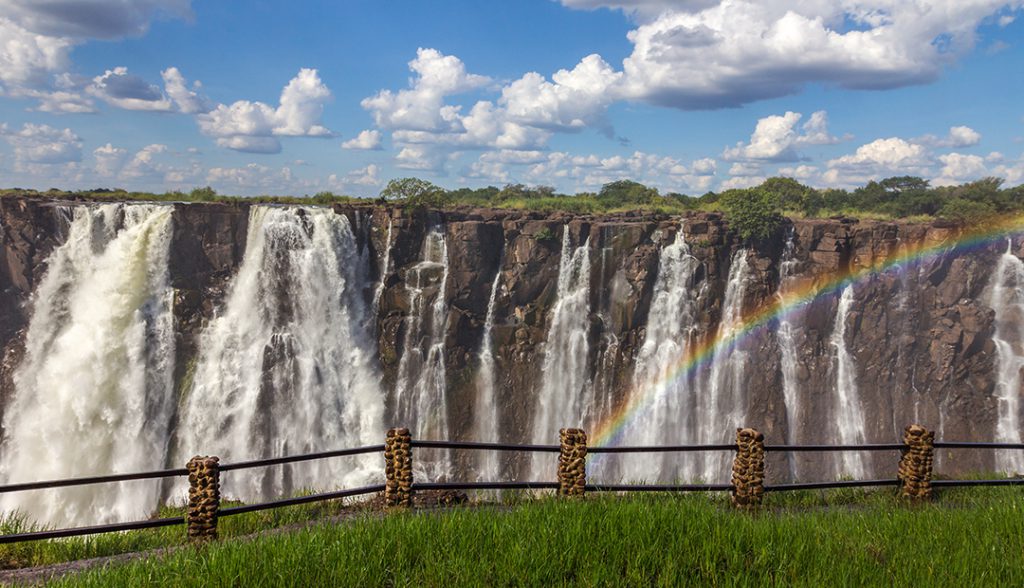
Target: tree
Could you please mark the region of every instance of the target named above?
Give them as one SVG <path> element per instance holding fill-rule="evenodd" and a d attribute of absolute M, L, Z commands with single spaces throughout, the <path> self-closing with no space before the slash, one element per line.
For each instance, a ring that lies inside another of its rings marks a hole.
<path fill-rule="evenodd" d="M 429 206 L 440 207 L 447 203 L 447 195 L 444 190 L 428 181 L 417 178 L 400 178 L 391 180 L 380 193 L 380 197 L 387 200 L 403 200 L 408 204 L 414 206 Z"/>
<path fill-rule="evenodd" d="M 805 201 L 810 193 L 816 193 L 813 189 L 800 183 L 794 179 L 789 177 L 772 177 L 764 181 L 759 187 L 764 190 L 774 193 L 778 200 L 780 207 L 784 210 L 802 210 L 805 205 Z"/>
<path fill-rule="evenodd" d="M 962 222 L 968 224 L 975 224 L 981 222 L 990 218 L 996 214 L 996 209 L 992 204 L 985 202 L 963 199 L 965 198 L 953 198 L 945 203 L 939 211 L 939 216 L 945 218 Z"/>
<path fill-rule="evenodd" d="M 720 201 L 727 215 L 729 226 L 739 234 L 744 240 L 769 238 L 777 230 L 783 219 L 780 213 L 780 208 L 777 194 L 759 187 L 745 190 L 728 190 L 721 195 Z"/>
<path fill-rule="evenodd" d="M 631 180 L 620 180 L 603 185 L 598 195 L 598 200 L 607 205 L 638 205 L 655 203 L 660 197 L 657 190 Z"/>
<path fill-rule="evenodd" d="M 213 201 L 217 199 L 217 192 L 210 186 L 200 188 L 196 188 L 191 191 L 190 196 L 191 199 L 197 201 Z"/>

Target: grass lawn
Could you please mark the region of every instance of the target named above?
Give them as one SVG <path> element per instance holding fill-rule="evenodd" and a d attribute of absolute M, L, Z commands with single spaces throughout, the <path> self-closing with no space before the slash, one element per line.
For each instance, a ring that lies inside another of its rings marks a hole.
<path fill-rule="evenodd" d="M 680 585 L 719 586 L 809 585 L 818 586 L 1024 586 L 1024 491 L 1011 488 L 946 489 L 933 504 L 910 506 L 895 498 L 893 492 L 854 490 L 770 495 L 763 511 L 748 514 L 731 510 L 724 495 L 678 495 L 589 496 L 583 500 L 522 500 L 503 506 L 397 513 L 382 519 L 368 517 L 264 536 L 254 540 L 226 540 L 203 547 L 182 549 L 169 555 L 65 577 L 57 586 L 444 586 L 676 586 Z"/>

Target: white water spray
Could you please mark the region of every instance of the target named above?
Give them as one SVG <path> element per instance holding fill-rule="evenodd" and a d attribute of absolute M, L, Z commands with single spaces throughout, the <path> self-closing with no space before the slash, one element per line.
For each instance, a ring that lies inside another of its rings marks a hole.
<path fill-rule="evenodd" d="M 379 303 L 382 295 L 385 289 L 386 282 L 390 268 L 390 263 L 391 251 L 393 244 L 393 231 L 394 223 L 389 214 L 388 219 L 388 228 L 386 238 L 386 244 L 378 283 L 374 292 L 370 316 L 371 322 L 376 320 L 379 309 Z"/>
<path fill-rule="evenodd" d="M 421 252 L 421 261 L 406 272 L 406 290 L 411 311 L 406 329 L 402 355 L 399 361 L 394 413 L 390 417 L 394 426 L 409 427 L 415 438 L 431 440 L 450 440 L 446 384 L 445 342 L 447 315 L 445 295 L 449 269 L 447 247 L 442 227 L 435 227 L 425 236 Z M 452 462 L 449 450 L 436 450 L 431 453 L 421 452 L 418 460 L 416 476 L 433 481 L 442 480 L 452 474 Z"/>
<path fill-rule="evenodd" d="M 643 409 L 632 417 L 621 438 L 623 445 L 650 445 L 695 443 L 693 413 L 695 402 L 693 381 L 689 378 L 670 378 L 670 373 L 693 343 L 697 331 L 695 274 L 701 263 L 692 255 L 681 229 L 672 243 L 662 249 L 643 343 L 637 355 L 632 385 L 633 393 L 653 392 L 654 400 L 641 404 Z M 673 481 L 677 479 L 693 479 L 697 474 L 693 455 L 653 454 L 635 454 L 620 464 L 620 478 L 629 481 Z"/>
<path fill-rule="evenodd" d="M 853 285 L 848 285 L 843 291 L 839 300 L 834 328 L 830 342 L 835 351 L 835 384 L 836 400 L 833 405 L 834 417 L 833 421 L 835 430 L 838 435 L 837 444 L 861 444 L 865 442 L 865 422 L 856 377 L 856 364 L 846 342 L 847 319 L 854 300 Z M 840 458 L 836 463 L 836 475 L 841 476 L 849 476 L 855 479 L 863 479 L 865 472 L 864 456 L 860 452 L 840 451 Z"/>
<path fill-rule="evenodd" d="M 157 469 L 165 465 L 173 401 L 174 341 L 172 308 L 173 296 L 168 274 L 172 206 L 107 204 L 75 207 L 67 239 L 48 259 L 48 269 L 32 299 L 32 316 L 27 335 L 25 359 L 16 372 L 13 399 L 4 417 L 5 436 L 0 471 L 5 484 Z M 3 511 L 20 510 L 35 521 L 60 527 L 131 520 L 149 516 L 158 506 L 160 482 L 148 480 L 4 494 L 0 500 Z"/>
<path fill-rule="evenodd" d="M 251 210 L 245 255 L 232 284 L 224 308 L 203 333 L 191 391 L 184 400 L 179 430 L 177 462 L 183 463 L 192 455 L 217 455 L 225 461 L 282 456 L 378 443 L 382 426 L 382 396 L 372 358 L 373 345 L 363 328 L 365 307 L 361 299 L 355 240 L 348 219 L 328 209 L 255 207 Z M 281 497 L 302 489 L 323 489 L 364 484 L 379 474 L 378 460 L 369 455 L 356 458 L 332 459 L 233 472 L 222 486 L 225 495 L 249 501 Z"/>
<path fill-rule="evenodd" d="M 783 393 L 786 415 L 786 443 L 796 444 L 799 437 L 801 411 L 797 370 L 797 355 L 796 336 L 799 328 L 794 323 L 797 318 L 794 313 L 786 313 L 779 321 L 776 336 L 780 353 L 780 364 L 783 383 Z M 790 228 L 780 263 L 779 289 L 777 296 L 781 302 L 789 288 L 791 288 L 799 261 L 795 257 L 794 230 Z M 790 452 L 788 458 L 791 478 L 797 479 L 797 464 L 794 453 Z"/>
<path fill-rule="evenodd" d="M 744 426 L 746 387 L 748 383 L 744 379 L 744 367 L 749 355 L 746 351 L 726 344 L 714 358 L 708 378 L 707 392 L 698 396 L 697 421 L 698 441 L 703 444 L 729 443 L 734 441 L 732 432 L 738 427 Z M 751 272 L 748 256 L 748 250 L 740 249 L 732 257 L 722 308 L 722 315 L 715 341 L 729 341 L 743 326 L 742 319 L 743 303 Z M 725 481 L 728 477 L 726 465 L 727 455 L 722 452 L 708 452 L 704 457 L 703 479 L 711 483 Z"/>
<path fill-rule="evenodd" d="M 474 440 L 482 442 L 501 442 L 500 423 L 495 386 L 495 364 L 492 333 L 494 324 L 495 303 L 501 277 L 501 269 L 499 265 L 491 287 L 479 357 L 479 369 L 476 382 L 477 392 L 474 426 Z M 495 481 L 500 472 L 499 454 L 494 451 L 478 451 L 477 476 L 480 481 Z"/>
<path fill-rule="evenodd" d="M 1022 442 L 1020 413 L 1021 407 L 1021 373 L 1024 368 L 1024 263 L 1012 253 L 1012 241 L 1008 240 L 1006 252 L 1001 255 L 990 286 L 988 303 L 995 313 L 995 330 L 993 337 L 997 352 L 997 377 L 995 389 L 998 411 L 998 417 L 995 434 L 997 442 L 1018 443 Z M 1002 472 L 1012 474 L 1024 473 L 1024 452 L 1008 451 L 996 451 L 996 468 Z"/>
<path fill-rule="evenodd" d="M 590 293 L 590 273 L 589 240 L 574 250 L 571 245 L 568 225 L 563 230 L 562 248 L 557 288 L 557 297 L 551 316 L 551 321 L 545 346 L 541 386 L 534 415 L 532 441 L 538 444 L 553 444 L 559 441 L 559 429 L 567 427 L 585 427 L 593 401 L 588 374 Z M 534 452 L 530 480 L 539 481 L 554 480 L 555 469 L 549 455 Z"/>

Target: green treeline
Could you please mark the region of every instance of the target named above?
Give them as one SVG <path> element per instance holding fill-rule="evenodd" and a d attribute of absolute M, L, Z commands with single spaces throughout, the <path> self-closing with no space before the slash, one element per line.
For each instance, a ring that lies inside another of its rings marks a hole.
<path fill-rule="evenodd" d="M 665 193 L 631 180 L 621 180 L 605 184 L 598 192 L 559 193 L 553 187 L 518 184 L 447 190 L 419 178 L 392 179 L 379 194 L 377 201 L 420 207 L 442 208 L 466 206 L 503 208 L 552 212 L 597 213 L 642 210 L 670 213 L 689 211 L 715 211 L 725 213 L 733 227 L 745 238 L 763 238 L 774 232 L 783 217 L 825 217 L 842 215 L 881 219 L 907 218 L 921 220 L 940 218 L 968 224 L 980 223 L 990 218 L 1024 210 L 1024 185 L 1005 189 L 1000 178 L 987 178 L 956 186 L 932 187 L 927 180 L 912 176 L 899 176 L 876 181 L 855 189 L 816 189 L 785 177 L 772 177 L 754 188 L 732 189 L 695 196 L 671 192 Z M 342 202 L 357 202 L 361 199 L 324 192 L 302 197 L 259 196 L 245 198 L 221 195 L 208 186 L 190 191 L 156 194 L 104 189 L 73 193 L 56 190 L 42 192 L 14 189 L 0 191 L 0 196 L 25 195 L 57 198 L 80 197 L 97 200 L 152 200 L 198 202 L 226 202 L 237 201 L 327 205 Z"/>

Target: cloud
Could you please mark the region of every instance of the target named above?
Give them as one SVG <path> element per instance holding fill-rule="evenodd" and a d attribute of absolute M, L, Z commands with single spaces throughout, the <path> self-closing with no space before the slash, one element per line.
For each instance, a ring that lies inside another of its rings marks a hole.
<path fill-rule="evenodd" d="M 75 94 L 81 88 L 59 87 L 59 78 L 70 69 L 70 52 L 74 47 L 92 39 L 114 39 L 145 34 L 153 20 L 164 18 L 191 18 L 190 0 L 4 0 L 0 0 L 0 63 L 0 95 L 16 98 L 40 99 L 41 103 L 35 110 L 58 113 L 91 111 L 91 102 Z"/>
<path fill-rule="evenodd" d="M 201 133 L 214 138 L 218 145 L 235 150 L 254 153 L 277 153 L 282 149 L 277 136 L 331 137 L 334 133 L 320 124 L 325 103 L 331 98 L 331 92 L 320 79 L 316 70 L 304 68 L 284 88 L 277 108 L 261 102 L 241 100 L 228 105 L 220 104 L 207 112 L 200 112 L 196 117 Z"/>
<path fill-rule="evenodd" d="M 623 11 L 628 14 L 641 17 L 655 16 L 673 10 L 688 9 L 692 10 L 705 8 L 715 4 L 715 0 L 621 0 L 609 2 L 604 0 L 561 0 L 561 4 L 570 8 L 586 10 L 592 10 L 604 8 Z"/>
<path fill-rule="evenodd" d="M 90 94 L 99 98 L 116 107 L 128 110 L 139 110 L 168 112 L 174 108 L 172 101 L 166 97 L 158 86 L 149 83 L 139 77 L 128 73 L 127 67 L 116 67 L 93 79 L 93 83 L 85 90 Z"/>
<path fill-rule="evenodd" d="M 616 98 L 614 90 L 622 76 L 621 72 L 617 72 L 598 55 L 593 54 L 584 58 L 571 70 L 562 69 L 555 73 L 550 82 L 539 74 L 531 72 L 503 88 L 500 103 L 505 109 L 510 120 L 523 125 L 561 131 L 576 131 L 595 126 L 602 127 L 608 135 L 612 135 L 611 126 L 605 119 L 605 111 Z"/>
<path fill-rule="evenodd" d="M 175 66 L 160 72 L 165 85 L 165 91 L 168 97 L 173 100 L 179 112 L 190 114 L 197 114 L 209 112 L 214 107 L 207 98 L 197 93 L 202 86 L 198 81 L 194 82 L 190 90 L 184 77 Z"/>
<path fill-rule="evenodd" d="M 9 130 L 6 125 L 0 125 L 0 135 L 13 147 L 17 168 L 22 169 L 29 164 L 37 164 L 50 165 L 81 161 L 82 153 L 82 139 L 69 128 L 57 129 L 44 124 L 40 125 L 25 123 L 21 129 L 17 131 Z"/>
<path fill-rule="evenodd" d="M 363 130 L 354 138 L 342 143 L 342 148 L 346 149 L 363 150 L 378 150 L 382 149 L 381 140 L 381 133 L 376 130 Z"/>
<path fill-rule="evenodd" d="M 974 47 L 978 25 L 1005 6 L 1020 7 L 1020 0 L 978 0 L 950 3 L 940 0 L 861 0 L 853 4 L 818 1 L 795 3 L 778 0 L 722 0 L 710 6 L 684 5 L 639 26 L 627 35 L 635 47 L 624 63 L 624 92 L 630 98 L 681 109 L 708 109 L 738 106 L 758 100 L 793 94 L 809 84 L 828 84 L 853 89 L 882 89 L 931 82 L 959 55 Z"/>
<path fill-rule="evenodd" d="M 932 147 L 947 148 L 960 148 L 973 146 L 978 144 L 981 139 L 981 134 L 969 127 L 965 126 L 955 126 L 950 128 L 949 132 L 946 137 L 939 138 L 934 135 L 926 135 L 914 140 L 915 142 Z"/>
<path fill-rule="evenodd" d="M 815 111 L 801 128 L 802 134 L 796 130 L 796 126 L 802 117 L 801 113 L 788 111 L 783 115 L 773 115 L 759 119 L 748 144 L 740 142 L 734 148 L 726 148 L 723 154 L 723 159 L 731 161 L 742 160 L 787 162 L 796 161 L 800 158 L 794 147 L 805 145 L 835 144 L 841 140 L 829 134 L 827 115 L 826 111 Z"/>
<path fill-rule="evenodd" d="M 455 56 L 445 55 L 434 49 L 419 48 L 415 59 L 409 62 L 409 69 L 416 75 L 410 82 L 410 88 L 394 92 L 383 90 L 376 95 L 365 99 L 361 102 L 362 107 L 370 112 L 376 125 L 381 128 L 427 131 L 449 131 L 458 129 L 457 117 L 458 107 L 444 106 L 444 98 L 484 86 L 491 81 L 487 77 L 468 73 L 462 61 Z"/>
<path fill-rule="evenodd" d="M 858 147 L 855 153 L 838 157 L 827 162 L 828 169 L 822 175 L 822 179 L 827 185 L 846 186 L 865 183 L 869 180 L 886 176 L 901 175 L 928 176 L 932 161 L 928 150 L 925 146 L 896 137 L 879 139 Z"/>
<path fill-rule="evenodd" d="M 118 174 L 127 157 L 127 151 L 122 148 L 115 147 L 110 143 L 98 148 L 93 151 L 93 155 L 95 160 L 95 169 L 98 175 L 102 177 L 112 177 Z"/>

